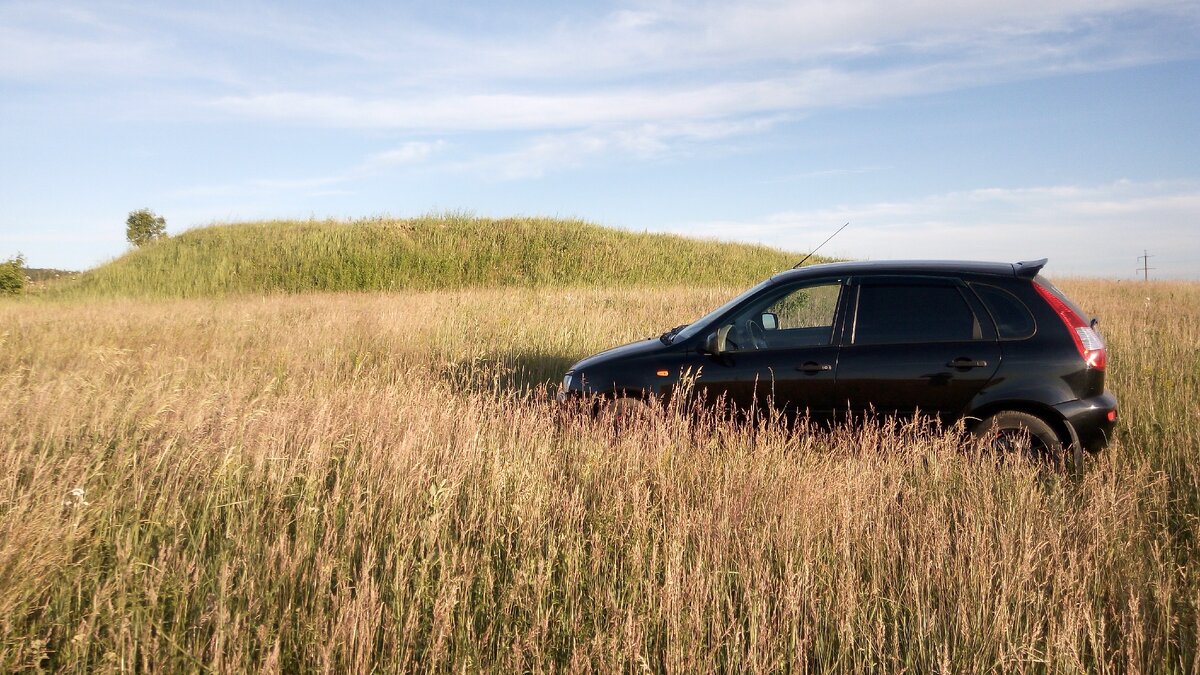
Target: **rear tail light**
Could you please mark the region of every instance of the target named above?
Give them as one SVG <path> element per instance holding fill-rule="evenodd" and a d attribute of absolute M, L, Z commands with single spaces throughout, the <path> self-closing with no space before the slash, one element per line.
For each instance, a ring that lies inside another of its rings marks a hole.
<path fill-rule="evenodd" d="M 1032 285 L 1059 316 L 1067 327 L 1081 356 L 1082 356 L 1088 367 L 1103 371 L 1106 366 L 1106 351 L 1105 344 L 1101 336 L 1088 321 L 1053 292 L 1037 283 Z"/>

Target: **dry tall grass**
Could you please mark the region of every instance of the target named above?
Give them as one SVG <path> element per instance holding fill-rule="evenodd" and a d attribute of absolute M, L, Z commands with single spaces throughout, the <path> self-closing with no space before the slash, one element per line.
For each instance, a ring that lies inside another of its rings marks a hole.
<path fill-rule="evenodd" d="M 732 429 L 709 420 L 667 415 L 618 435 L 604 425 L 559 416 L 538 388 L 579 356 L 696 317 L 735 290 L 480 291 L 100 304 L 0 302 L 0 668 L 78 671 L 515 670 L 745 670 L 967 672 L 1197 672 L 1200 481 L 1195 464 L 1200 437 L 1200 286 L 1079 282 L 1062 285 L 1084 306 L 1102 315 L 1110 347 L 1110 382 L 1123 402 L 1121 435 L 1078 482 L 1021 461 L 993 462 L 965 450 L 959 438 L 914 426 L 792 435 L 779 428 Z"/>

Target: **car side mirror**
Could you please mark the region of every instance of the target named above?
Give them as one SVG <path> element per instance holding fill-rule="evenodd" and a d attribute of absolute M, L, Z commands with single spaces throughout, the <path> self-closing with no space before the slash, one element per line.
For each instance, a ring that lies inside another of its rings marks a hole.
<path fill-rule="evenodd" d="M 700 348 L 702 352 L 717 356 L 721 355 L 726 352 L 727 348 L 726 341 L 728 333 L 732 325 L 719 328 L 714 332 L 707 336 Z"/>
<path fill-rule="evenodd" d="M 764 312 L 761 316 L 761 325 L 764 330 L 776 330 L 778 327 L 778 318 L 777 314 L 769 312 Z"/>

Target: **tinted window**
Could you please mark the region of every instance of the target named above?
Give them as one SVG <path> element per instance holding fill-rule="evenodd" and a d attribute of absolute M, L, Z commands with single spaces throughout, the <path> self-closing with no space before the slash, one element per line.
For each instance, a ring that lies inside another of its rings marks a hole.
<path fill-rule="evenodd" d="M 956 286 L 898 284 L 894 285 L 862 285 L 860 292 L 853 340 L 855 344 L 883 344 L 972 340 L 981 338 L 980 324 Z"/>
<path fill-rule="evenodd" d="M 1007 291 L 993 286 L 983 285 L 973 285 L 972 287 L 980 297 L 996 324 L 1000 339 L 1020 339 L 1030 337 L 1034 333 L 1036 325 L 1034 319 L 1026 306 L 1017 298 Z"/>

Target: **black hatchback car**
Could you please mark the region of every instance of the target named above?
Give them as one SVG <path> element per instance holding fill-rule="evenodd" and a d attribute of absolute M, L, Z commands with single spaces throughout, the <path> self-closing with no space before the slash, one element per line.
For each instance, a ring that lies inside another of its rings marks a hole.
<path fill-rule="evenodd" d="M 822 264 L 784 272 L 754 287 L 692 323 L 650 339 L 611 349 L 578 362 L 566 374 L 559 393 L 560 401 L 589 395 L 611 403 L 618 411 L 643 406 L 643 400 L 669 398 L 686 377 L 709 400 L 722 400 L 745 411 L 768 405 L 818 421 L 870 415 L 931 415 L 948 424 L 964 418 L 975 433 L 988 436 L 1001 449 L 1027 440 L 1035 451 L 1056 455 L 1066 446 L 1096 452 L 1107 444 L 1117 416 L 1115 397 L 1105 389 L 1106 349 L 1095 323 L 1039 273 L 1047 260 L 1014 263 L 927 261 L 887 261 Z"/>

